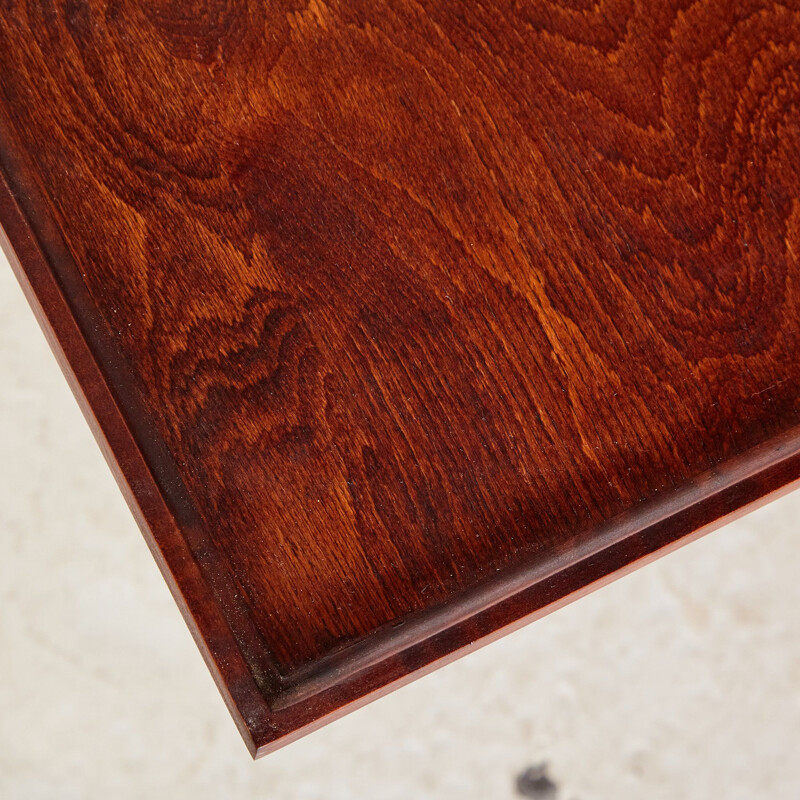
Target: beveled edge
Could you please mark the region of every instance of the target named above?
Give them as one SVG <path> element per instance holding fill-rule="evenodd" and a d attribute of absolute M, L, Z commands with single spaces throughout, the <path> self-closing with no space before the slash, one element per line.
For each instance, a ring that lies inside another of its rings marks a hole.
<path fill-rule="evenodd" d="M 664 497 L 640 505 L 598 529 L 586 543 L 542 561 L 533 560 L 463 594 L 453 602 L 408 619 L 402 629 L 382 630 L 318 661 L 293 679 L 291 684 L 268 698 L 258 685 L 234 635 L 193 556 L 185 536 L 160 487 L 46 257 L 44 249 L 0 165 L 0 241 L 25 294 L 226 703 L 252 756 L 258 758 L 410 681 L 549 612 L 706 533 L 734 517 L 793 488 L 800 480 L 800 427 L 735 457 Z M 50 215 L 39 224 L 57 229 Z M 39 205 L 37 215 L 47 215 Z"/>
<path fill-rule="evenodd" d="M 288 707 L 273 709 L 276 716 L 292 711 L 302 725 L 302 717 L 316 714 L 320 725 L 322 715 L 331 713 L 331 719 L 381 696 L 555 610 L 781 496 L 800 486 L 800 425 L 698 477 L 686 488 L 655 502 L 647 502 L 603 526 L 604 534 L 575 557 L 567 556 L 551 566 L 550 572 L 500 599 L 404 648 L 393 652 L 359 672 L 342 675 L 333 663 L 323 676 L 309 678 Z M 281 746 L 282 742 L 265 742 L 257 747 L 256 758 Z"/>
<path fill-rule="evenodd" d="M 0 164 L 0 244 L 46 338 L 165 579 L 251 754 L 255 755 L 262 734 L 259 721 L 268 707 L 244 662 L 238 646 L 216 603 L 210 600 L 205 582 L 141 452 L 107 381 L 79 328 L 69 305 L 26 218 L 19 207 L 4 170 Z"/>

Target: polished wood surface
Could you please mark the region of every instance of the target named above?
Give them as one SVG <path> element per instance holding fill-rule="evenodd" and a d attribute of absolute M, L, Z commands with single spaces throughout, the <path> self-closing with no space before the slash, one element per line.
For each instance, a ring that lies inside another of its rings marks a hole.
<path fill-rule="evenodd" d="M 489 3 L 436 0 L 254 1 L 3 0 L 0 6 L 0 216 L 13 262 L 252 751 L 260 754 L 361 701 L 574 595 L 793 483 L 800 472 L 800 3 L 741 0 L 537 0 Z"/>

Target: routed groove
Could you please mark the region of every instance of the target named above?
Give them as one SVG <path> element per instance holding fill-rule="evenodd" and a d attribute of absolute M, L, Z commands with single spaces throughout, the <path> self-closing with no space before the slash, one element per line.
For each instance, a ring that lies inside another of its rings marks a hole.
<path fill-rule="evenodd" d="M 788 487 L 800 477 L 800 222 L 799 13 L 775 1 L 605 0 L 592 4 L 380 0 L 300 3 L 293 0 L 221 3 L 11 2 L 0 16 L 0 214 L 11 260 L 253 754 L 261 754 L 377 694 L 579 594 Z"/>

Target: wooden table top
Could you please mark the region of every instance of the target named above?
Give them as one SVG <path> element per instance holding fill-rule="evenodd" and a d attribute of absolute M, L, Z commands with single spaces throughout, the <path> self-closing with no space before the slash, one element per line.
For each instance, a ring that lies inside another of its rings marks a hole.
<path fill-rule="evenodd" d="M 473 0 L 210 0 L 198 3 L 157 0 L 4 0 L 0 17 L 0 216 L 12 262 L 253 754 L 259 754 L 695 535 L 795 482 L 800 474 L 800 16 L 796 4 L 756 0 L 538 0 L 484 3 Z"/>

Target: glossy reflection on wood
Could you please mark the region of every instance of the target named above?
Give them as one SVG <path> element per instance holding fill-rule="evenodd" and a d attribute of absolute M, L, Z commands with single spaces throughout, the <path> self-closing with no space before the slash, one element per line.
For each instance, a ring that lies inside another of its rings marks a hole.
<path fill-rule="evenodd" d="M 800 474 L 800 8 L 767 0 L 630 0 L 452 3 L 445 0 L 133 2 L 122 0 L 2 0 L 0 18 L 0 216 L 20 275 L 252 750 L 260 753 L 458 651 L 547 608 L 793 482 Z"/>

